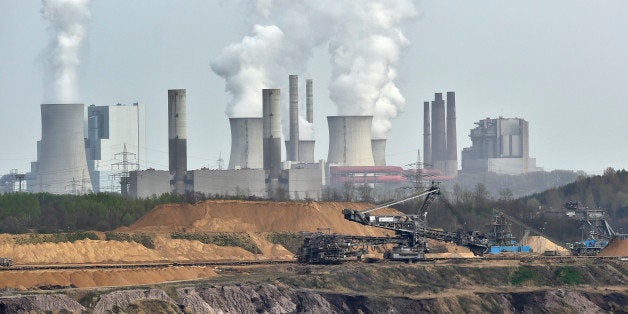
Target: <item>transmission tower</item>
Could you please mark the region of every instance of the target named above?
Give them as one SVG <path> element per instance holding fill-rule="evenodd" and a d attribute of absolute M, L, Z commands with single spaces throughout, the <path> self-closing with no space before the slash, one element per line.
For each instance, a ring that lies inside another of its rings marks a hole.
<path fill-rule="evenodd" d="M 112 170 L 122 170 L 119 172 L 111 175 L 112 188 L 112 192 L 118 191 L 117 190 L 118 185 L 115 185 L 115 183 L 119 183 L 120 189 L 120 193 L 125 196 L 128 195 L 128 187 L 129 169 L 135 169 L 139 166 L 139 162 L 132 162 L 128 159 L 136 159 L 136 154 L 127 151 L 126 143 L 124 145 L 123 152 L 114 154 L 114 158 L 121 156 L 122 162 L 117 162 L 112 164 Z"/>

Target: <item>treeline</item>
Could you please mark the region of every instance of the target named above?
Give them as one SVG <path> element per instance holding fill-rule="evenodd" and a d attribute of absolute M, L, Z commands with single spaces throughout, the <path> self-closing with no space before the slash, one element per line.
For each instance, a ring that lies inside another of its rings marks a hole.
<path fill-rule="evenodd" d="M 611 223 L 617 232 L 626 232 L 628 228 L 628 173 L 625 169 L 617 171 L 609 167 L 602 176 L 581 177 L 575 182 L 522 198 L 515 198 L 511 190 L 505 188 L 498 192 L 499 196 L 494 197 L 483 183 L 476 183 L 473 189 L 465 189 L 455 185 L 453 191 L 444 192 L 442 200 L 433 203 L 427 217 L 430 226 L 450 230 L 462 229 L 467 230 L 485 230 L 485 225 L 491 222 L 495 209 L 502 210 L 511 215 L 554 237 L 568 242 L 580 240 L 583 236 L 578 221 L 567 217 L 562 210 L 566 201 L 577 201 L 590 208 L 603 208 L 609 213 Z M 413 203 L 400 204 L 397 208 L 407 213 L 415 212 L 422 204 L 418 201 Z M 515 236 L 522 236 L 523 230 L 513 224 L 512 229 Z"/>
<path fill-rule="evenodd" d="M 167 194 L 157 197 L 140 200 L 129 199 L 113 194 L 102 193 L 82 195 L 56 195 L 45 193 L 9 193 L 0 195 L 0 233 L 22 233 L 31 231 L 40 233 L 71 232 L 86 230 L 108 231 L 123 226 L 127 226 L 133 223 L 147 212 L 159 204 L 184 202 L 184 198 Z"/>

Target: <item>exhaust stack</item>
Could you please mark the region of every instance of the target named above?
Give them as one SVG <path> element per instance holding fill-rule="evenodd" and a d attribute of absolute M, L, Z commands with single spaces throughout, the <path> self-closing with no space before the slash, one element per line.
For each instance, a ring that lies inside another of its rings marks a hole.
<path fill-rule="evenodd" d="M 457 176 L 457 170 L 458 166 L 457 159 L 457 150 L 456 129 L 455 92 L 447 92 L 447 156 L 446 169 L 444 169 L 447 175 L 453 176 L 453 177 Z"/>
<path fill-rule="evenodd" d="M 174 89 L 168 91 L 168 107 L 169 153 L 169 168 L 170 174 L 174 176 L 171 185 L 171 189 L 175 195 L 181 195 L 186 193 L 185 179 L 187 170 L 187 150 L 186 127 L 186 89 Z"/>
<path fill-rule="evenodd" d="M 278 178 L 281 171 L 281 123 L 280 100 L 280 89 L 263 89 L 262 93 L 263 99 L 263 168 L 269 172 L 270 178 Z"/>
<path fill-rule="evenodd" d="M 312 123 L 313 123 L 313 80 L 311 79 L 307 79 L 306 82 L 306 118 L 307 122 Z"/>
<path fill-rule="evenodd" d="M 432 130 L 431 134 L 432 138 L 432 163 L 435 168 L 445 171 L 446 155 L 447 150 L 446 143 L 446 131 L 445 108 L 445 104 L 441 93 L 435 93 L 435 99 L 432 103 Z"/>
<path fill-rule="evenodd" d="M 290 135 L 289 139 L 290 143 L 287 154 L 288 160 L 298 162 L 299 160 L 299 137 L 298 94 L 298 75 L 289 75 L 289 119 Z"/>
<path fill-rule="evenodd" d="M 432 165 L 432 147 L 431 143 L 430 120 L 430 102 L 424 102 L 424 117 L 423 115 L 424 123 L 423 141 L 424 151 L 424 165 Z"/>

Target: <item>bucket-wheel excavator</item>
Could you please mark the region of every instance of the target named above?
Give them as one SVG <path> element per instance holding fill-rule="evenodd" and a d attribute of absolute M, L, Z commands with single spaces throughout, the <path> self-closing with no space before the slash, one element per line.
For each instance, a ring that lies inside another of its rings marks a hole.
<path fill-rule="evenodd" d="M 435 183 L 426 190 L 403 199 L 383 204 L 363 210 L 344 209 L 343 214 L 345 219 L 365 225 L 395 231 L 395 237 L 371 237 L 340 235 L 334 234 L 316 233 L 306 238 L 298 256 L 298 261 L 306 263 L 337 263 L 349 257 L 360 257 L 368 252 L 368 248 L 388 244 L 394 244 L 393 248 L 384 252 L 384 257 L 390 260 L 413 262 L 423 259 L 428 250 L 426 238 L 456 243 L 456 244 L 468 246 L 472 251 L 482 253 L 486 250 L 487 246 L 476 239 L 471 235 L 461 232 L 454 233 L 431 228 L 427 224 L 426 219 L 430 205 L 440 193 L 440 189 Z M 422 197 L 426 198 L 415 214 L 386 215 L 372 215 L 373 212 L 398 204 L 416 199 Z"/>

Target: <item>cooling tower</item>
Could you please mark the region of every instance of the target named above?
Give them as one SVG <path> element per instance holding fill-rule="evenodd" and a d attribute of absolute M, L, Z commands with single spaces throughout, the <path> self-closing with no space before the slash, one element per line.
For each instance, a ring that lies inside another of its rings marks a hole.
<path fill-rule="evenodd" d="M 328 116 L 329 138 L 328 163 L 333 164 L 339 164 L 351 166 L 374 166 L 373 154 L 371 146 L 371 136 L 372 116 Z"/>
<path fill-rule="evenodd" d="M 228 169 L 263 169 L 263 123 L 262 118 L 230 118 L 231 138 L 231 150 Z"/>
<path fill-rule="evenodd" d="M 288 158 L 286 159 L 293 161 L 299 161 L 299 129 L 298 102 L 298 75 L 289 75 L 289 108 L 290 146 L 287 153 Z"/>
<path fill-rule="evenodd" d="M 445 173 L 451 176 L 457 176 L 457 170 L 458 166 L 457 159 L 457 151 L 456 128 L 456 121 L 455 92 L 447 92 L 447 108 L 446 117 L 447 129 L 446 136 L 447 154 L 446 152 L 447 157 Z"/>
<path fill-rule="evenodd" d="M 185 194 L 185 178 L 187 170 L 186 111 L 186 89 L 174 89 L 168 91 L 168 122 L 169 144 L 169 170 L 174 180 L 171 182 L 172 190 L 175 195 L 180 195 Z"/>
<path fill-rule="evenodd" d="M 280 102 L 280 89 L 263 89 L 262 93 L 263 99 L 263 168 L 268 171 L 271 178 L 278 178 L 281 170 L 281 125 Z"/>
<path fill-rule="evenodd" d="M 84 113 L 84 104 L 41 104 L 42 135 L 39 147 L 38 173 L 35 184 L 37 192 L 47 192 L 55 194 L 82 194 L 92 191 L 92 186 L 86 158 L 83 121 Z"/>
<path fill-rule="evenodd" d="M 423 118 L 424 122 L 424 133 L 423 137 L 424 155 L 423 160 L 424 158 L 424 165 L 432 165 L 432 147 L 431 143 L 430 116 L 430 102 L 424 102 L 424 114 Z"/>
<path fill-rule="evenodd" d="M 386 139 L 373 139 L 371 140 L 372 152 L 375 166 L 385 166 L 386 164 L 385 156 L 386 150 L 385 152 L 386 146 Z"/>
<path fill-rule="evenodd" d="M 314 154 L 315 145 L 315 141 L 313 140 L 300 140 L 299 143 L 299 162 L 306 163 L 315 163 Z"/>
<path fill-rule="evenodd" d="M 432 140 L 432 164 L 436 169 L 445 170 L 445 165 L 447 149 L 446 144 L 446 131 L 445 108 L 444 101 L 442 97 L 442 93 L 435 93 L 435 99 L 432 103 L 432 125 L 431 123 L 432 130 L 431 134 Z"/>
<path fill-rule="evenodd" d="M 313 123 L 313 80 L 311 79 L 307 79 L 306 82 L 306 118 L 307 122 L 312 123 Z"/>

